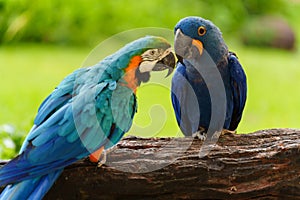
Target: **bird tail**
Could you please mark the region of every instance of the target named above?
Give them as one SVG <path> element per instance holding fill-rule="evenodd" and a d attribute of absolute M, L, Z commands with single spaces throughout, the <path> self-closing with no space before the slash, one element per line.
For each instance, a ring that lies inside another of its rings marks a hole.
<path fill-rule="evenodd" d="M 13 200 L 32 199 L 37 200 L 42 199 L 62 172 L 63 170 L 61 169 L 59 170 L 58 170 L 42 176 L 30 179 L 24 180 L 20 182 L 7 185 L 3 191 L 0 196 L 0 200 Z"/>

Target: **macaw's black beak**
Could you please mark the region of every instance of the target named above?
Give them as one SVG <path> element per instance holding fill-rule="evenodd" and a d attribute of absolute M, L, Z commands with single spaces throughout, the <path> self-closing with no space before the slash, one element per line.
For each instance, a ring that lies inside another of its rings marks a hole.
<path fill-rule="evenodd" d="M 167 55 L 157 62 L 152 70 L 155 71 L 162 71 L 166 69 L 168 69 L 168 73 L 167 73 L 166 77 L 170 75 L 173 71 L 175 67 L 175 57 L 173 53 L 171 52 L 170 51 Z"/>
<path fill-rule="evenodd" d="M 179 29 L 177 29 L 175 33 L 174 45 L 175 53 L 177 57 L 179 62 L 182 62 L 183 59 L 190 59 L 198 55 L 200 55 L 200 57 L 203 53 L 203 45 L 201 41 L 194 39 L 186 35 Z"/>

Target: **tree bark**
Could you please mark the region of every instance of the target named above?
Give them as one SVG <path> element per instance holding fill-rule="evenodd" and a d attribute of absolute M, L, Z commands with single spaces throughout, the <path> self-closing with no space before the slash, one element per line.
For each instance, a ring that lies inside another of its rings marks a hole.
<path fill-rule="evenodd" d="M 152 138 L 146 139 L 131 137 L 123 139 L 107 156 L 106 164 L 99 167 L 86 159 L 75 163 L 65 169 L 63 173 L 48 193 L 45 199 L 172 199 L 300 199 L 300 130 L 290 129 L 270 129 L 248 134 L 232 134 L 220 136 L 216 144 L 206 144 L 198 139 L 188 138 Z M 201 146 L 208 154 L 198 157 Z"/>

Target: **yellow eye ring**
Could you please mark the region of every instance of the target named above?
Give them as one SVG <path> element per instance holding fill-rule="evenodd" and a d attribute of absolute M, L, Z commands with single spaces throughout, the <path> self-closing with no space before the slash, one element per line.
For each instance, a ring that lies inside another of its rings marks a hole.
<path fill-rule="evenodd" d="M 198 29 L 198 35 L 201 36 L 205 35 L 206 33 L 206 28 L 204 26 L 200 26 Z"/>

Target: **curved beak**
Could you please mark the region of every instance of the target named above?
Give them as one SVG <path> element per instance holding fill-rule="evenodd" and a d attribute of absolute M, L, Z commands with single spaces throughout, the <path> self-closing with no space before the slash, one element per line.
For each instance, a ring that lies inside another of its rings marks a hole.
<path fill-rule="evenodd" d="M 153 71 L 162 71 L 166 69 L 168 69 L 168 72 L 166 76 L 167 77 L 172 73 L 175 67 L 175 57 L 173 53 L 173 52 L 170 51 L 170 49 L 167 49 L 163 54 L 161 58 L 155 65 L 152 70 Z"/>
<path fill-rule="evenodd" d="M 180 29 L 177 29 L 176 33 L 175 34 L 174 47 L 177 58 L 178 56 L 179 61 L 183 59 L 181 58 L 192 58 L 195 52 L 195 47 L 198 52 L 197 53 L 197 54 L 202 55 L 203 53 L 203 45 L 201 41 L 197 40 L 185 35 Z"/>

